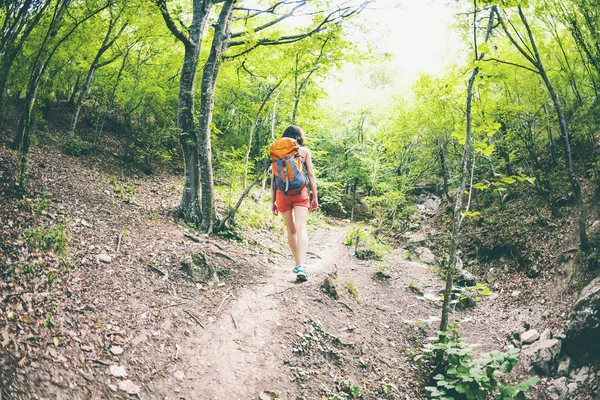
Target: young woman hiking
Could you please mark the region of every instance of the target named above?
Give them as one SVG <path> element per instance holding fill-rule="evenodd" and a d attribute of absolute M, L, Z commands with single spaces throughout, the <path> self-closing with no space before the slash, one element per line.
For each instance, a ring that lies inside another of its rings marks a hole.
<path fill-rule="evenodd" d="M 306 266 L 308 239 L 307 225 L 308 211 L 315 211 L 318 207 L 318 200 L 316 182 L 310 151 L 304 145 L 305 140 L 303 131 L 297 126 L 292 125 L 286 128 L 282 137 L 271 145 L 271 158 L 273 162 L 273 176 L 271 185 L 272 191 L 272 211 L 274 215 L 282 214 L 287 230 L 288 243 L 294 258 L 296 266 L 293 271 L 297 274 L 297 281 L 306 281 L 308 277 Z M 312 200 L 309 200 L 308 185 L 310 185 Z M 278 149 L 281 155 L 276 155 Z M 286 167 L 286 162 L 291 163 Z M 280 159 L 279 164 L 275 160 Z"/>

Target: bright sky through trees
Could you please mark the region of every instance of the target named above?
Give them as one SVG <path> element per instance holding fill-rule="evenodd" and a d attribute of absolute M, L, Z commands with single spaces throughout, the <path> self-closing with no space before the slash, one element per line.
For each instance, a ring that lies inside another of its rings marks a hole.
<path fill-rule="evenodd" d="M 410 88 L 420 73 L 439 74 L 445 66 L 460 58 L 465 45 L 459 41 L 458 35 L 451 28 L 455 20 L 456 2 L 447 0 L 378 0 L 360 15 L 360 24 L 364 29 L 349 32 L 350 38 L 362 48 L 369 46 L 373 53 L 388 54 L 388 58 L 375 66 L 369 65 L 357 68 L 353 67 L 343 69 L 335 80 L 327 81 L 326 88 L 334 102 L 375 101 L 387 101 L 390 95 L 396 95 Z M 373 86 L 367 74 L 380 74 L 385 79 L 390 80 L 385 88 Z"/>

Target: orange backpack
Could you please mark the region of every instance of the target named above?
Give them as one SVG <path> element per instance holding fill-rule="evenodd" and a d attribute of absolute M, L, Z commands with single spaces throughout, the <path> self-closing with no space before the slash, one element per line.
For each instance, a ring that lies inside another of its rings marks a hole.
<path fill-rule="evenodd" d="M 272 163 L 272 167 L 276 189 L 284 191 L 286 197 L 290 190 L 295 190 L 299 193 L 304 186 L 306 186 L 307 180 L 307 175 L 300 157 L 299 150 L 300 147 L 296 140 L 285 137 L 277 140 L 270 145 L 270 155 Z"/>

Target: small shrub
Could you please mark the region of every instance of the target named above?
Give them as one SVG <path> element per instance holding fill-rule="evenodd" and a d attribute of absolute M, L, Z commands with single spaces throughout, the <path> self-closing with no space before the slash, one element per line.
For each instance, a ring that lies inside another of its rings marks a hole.
<path fill-rule="evenodd" d="M 408 287 L 409 290 L 418 295 L 421 296 L 423 295 L 423 292 L 420 287 L 412 282 L 409 282 Z"/>
<path fill-rule="evenodd" d="M 114 192 L 119 195 L 119 198 L 126 203 L 133 203 L 135 195 L 135 189 L 133 185 L 127 182 L 121 182 L 115 177 L 111 177 L 109 183 Z"/>
<path fill-rule="evenodd" d="M 353 281 L 346 281 L 345 284 L 345 286 L 348 292 L 351 296 L 355 298 L 355 300 L 359 301 L 358 289 L 356 285 Z"/>
<path fill-rule="evenodd" d="M 346 235 L 346 246 L 354 245 L 355 256 L 359 259 L 364 260 L 382 260 L 390 250 L 390 247 L 384 244 L 377 238 L 371 234 L 364 228 L 362 224 L 358 224 L 349 229 Z"/>
<path fill-rule="evenodd" d="M 347 212 L 344 206 L 343 191 L 342 185 L 338 182 L 328 182 L 323 180 L 319 182 L 319 207 L 328 215 L 339 217 L 346 216 Z"/>
<path fill-rule="evenodd" d="M 30 247 L 45 250 L 52 250 L 58 255 L 63 257 L 67 255 L 68 235 L 68 228 L 62 223 L 57 223 L 45 229 L 31 228 L 26 229 L 24 234 L 25 236 L 26 242 Z"/>
<path fill-rule="evenodd" d="M 519 349 L 514 348 L 504 352 L 493 352 L 482 354 L 478 359 L 473 359 L 473 353 L 475 345 L 461 342 L 458 330 L 458 325 L 454 325 L 445 332 L 440 332 L 436 342 L 425 345 L 423 355 L 415 357 L 415 361 L 419 362 L 424 359 L 434 359 L 439 353 L 443 354 L 443 362 L 438 366 L 437 373 L 433 378 L 436 386 L 428 386 L 424 389 L 430 392 L 432 399 L 486 399 L 490 398 L 506 400 L 515 399 L 525 399 L 525 393 L 529 392 L 532 385 L 538 381 L 539 377 L 533 377 L 514 386 L 510 386 L 501 377 L 511 372 L 518 360 Z"/>
<path fill-rule="evenodd" d="M 65 154 L 74 156 L 78 157 L 79 156 L 88 154 L 92 150 L 92 145 L 79 137 L 79 136 L 73 134 L 68 136 L 65 146 L 64 150 Z"/>
<path fill-rule="evenodd" d="M 387 265 L 384 264 L 373 267 L 376 270 L 374 278 L 378 280 L 386 280 L 391 278 L 390 274 L 388 273 L 393 271 L 393 268 Z"/>

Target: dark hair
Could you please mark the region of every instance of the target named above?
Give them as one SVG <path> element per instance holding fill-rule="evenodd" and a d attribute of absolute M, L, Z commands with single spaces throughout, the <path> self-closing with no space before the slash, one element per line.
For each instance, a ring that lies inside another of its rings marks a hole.
<path fill-rule="evenodd" d="M 295 139 L 301 146 L 304 145 L 304 134 L 300 127 L 299 127 L 295 125 L 289 125 L 285 130 L 282 137 L 285 137 Z"/>

